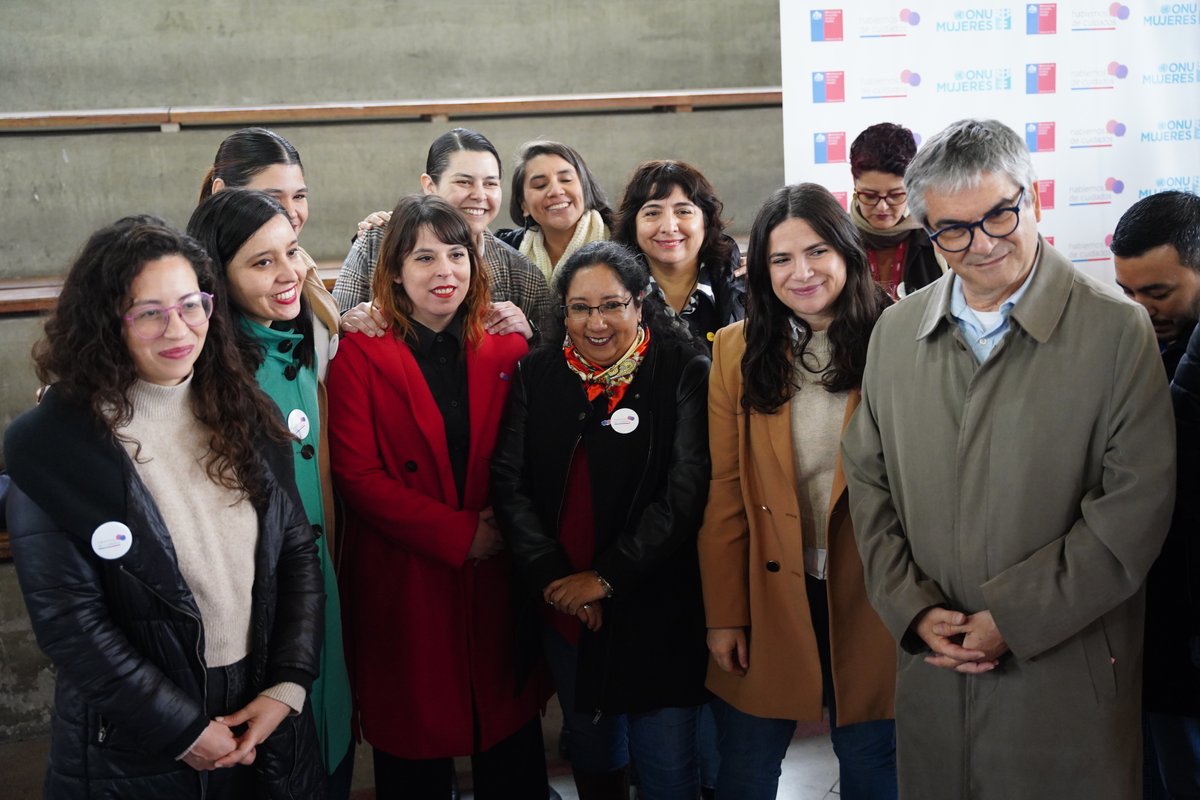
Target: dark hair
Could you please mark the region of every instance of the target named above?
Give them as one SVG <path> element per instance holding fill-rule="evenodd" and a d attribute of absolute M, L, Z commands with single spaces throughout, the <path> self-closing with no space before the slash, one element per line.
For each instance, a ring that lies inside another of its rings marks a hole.
<path fill-rule="evenodd" d="M 611 241 L 598 241 L 583 245 L 555 269 L 550 286 L 551 300 L 556 310 L 542 342 L 549 347 L 561 347 L 566 335 L 566 330 L 562 310 L 572 280 L 577 272 L 586 268 L 603 265 L 613 270 L 621 283 L 634 299 L 634 306 L 641 310 L 643 323 L 655 337 L 685 344 L 697 352 L 703 352 L 692 337 L 685 324 L 669 312 L 659 292 L 649 292 L 650 276 L 645 264 L 626 246 Z"/>
<path fill-rule="evenodd" d="M 372 280 L 372 299 L 399 338 L 408 338 L 412 333 L 411 317 L 413 305 L 403 286 L 394 281 L 402 275 L 404 260 L 414 251 L 422 228 L 428 227 L 443 244 L 462 246 L 467 250 L 470 266 L 470 277 L 465 301 L 466 311 L 465 331 L 467 340 L 475 346 L 483 336 L 484 320 L 490 308 L 490 294 L 486 272 L 477 255 L 473 236 L 465 217 L 454 207 L 437 195 L 414 194 L 401 197 L 394 209 L 386 231 Z"/>
<path fill-rule="evenodd" d="M 209 257 L 195 240 L 169 227 L 157 216 L 129 216 L 93 233 L 66 275 L 55 310 L 45 324 L 44 337 L 34 346 L 33 355 L 37 377 L 74 402 L 87 405 L 96 419 L 114 434 L 132 420 L 133 407 L 128 395 L 138 376 L 125 340 L 123 315 L 129 310 L 131 285 L 147 263 L 177 255 L 191 263 L 201 290 L 216 294 L 218 290 Z M 289 439 L 273 403 L 257 389 L 252 375 L 244 368 L 234 345 L 232 323 L 228 318 L 214 312 L 209 322 L 204 345 L 195 363 L 191 397 L 192 413 L 211 433 L 204 467 L 211 480 L 229 489 L 244 492 L 260 510 L 266 502 L 267 476 L 253 446 L 259 433 L 281 443 Z"/>
<path fill-rule="evenodd" d="M 582 187 L 584 204 L 587 210 L 597 210 L 607 228 L 612 229 L 614 222 L 613 212 L 603 191 L 578 152 L 566 144 L 547 140 L 537 140 L 522 144 L 512 176 L 512 190 L 510 198 L 510 216 L 517 225 L 523 228 L 535 227 L 536 223 L 521 210 L 524 202 L 524 183 L 528 162 L 539 156 L 546 155 L 558 156 L 568 162 L 576 170 Z"/>
<path fill-rule="evenodd" d="M 199 201 L 203 201 L 213 194 L 212 186 L 214 179 L 219 178 L 230 188 L 245 187 L 258 173 L 276 164 L 297 165 L 303 173 L 303 165 L 297 151 L 287 139 L 272 131 L 262 128 L 252 127 L 238 130 L 226 138 L 219 147 L 212 167 L 204 178 L 200 192 Z"/>
<path fill-rule="evenodd" d="M 242 310 L 234 305 L 229 285 L 229 264 L 240 248 L 277 214 L 287 220 L 287 213 L 276 199 L 260 191 L 245 189 L 229 189 L 217 193 L 204 200 L 194 211 L 187 225 L 187 233 L 198 241 L 212 259 L 219 286 L 215 299 L 215 311 L 235 320 L 243 315 Z M 296 288 L 300 293 L 300 313 L 292 320 L 272 322 L 271 328 L 299 333 L 304 337 L 294 352 L 294 358 L 304 367 L 313 368 L 316 362 L 312 316 L 302 280 Z M 234 326 L 235 341 L 244 363 L 253 375 L 261 365 L 265 356 L 261 344 L 241 324 Z"/>
<path fill-rule="evenodd" d="M 462 151 L 490 153 L 496 160 L 498 168 L 502 177 L 502 167 L 499 155 L 493 144 L 483 134 L 467 129 L 459 127 L 440 135 L 431 145 L 427 155 L 425 172 L 435 184 L 439 184 L 453 154 Z"/>
<path fill-rule="evenodd" d="M 1200 196 L 1178 191 L 1166 191 L 1145 197 L 1132 205 L 1119 220 L 1113 233 L 1110 248 L 1115 256 L 1123 258 L 1141 256 L 1149 250 L 1164 245 L 1170 245 L 1177 251 L 1181 265 L 1200 272 Z"/>
<path fill-rule="evenodd" d="M 645 203 L 666 198 L 678 186 L 687 198 L 703 212 L 705 225 L 704 238 L 698 253 L 699 262 L 709 265 L 710 269 L 725 270 L 729 268 L 732 255 L 732 241 L 723 235 L 726 223 L 722 218 L 723 206 L 712 185 L 698 169 L 685 162 L 673 160 L 644 161 L 635 170 L 627 185 L 617 214 L 618 222 L 613 231 L 613 239 L 636 252 L 640 250 L 637 240 L 637 214 Z"/>
<path fill-rule="evenodd" d="M 877 171 L 903 177 L 907 168 L 917 151 L 915 138 L 911 130 L 902 126 L 886 122 L 872 125 L 860 133 L 852 143 L 850 151 L 850 165 L 852 177 L 857 180 L 864 172 Z"/>
<path fill-rule="evenodd" d="M 746 348 L 742 363 L 743 390 L 742 407 L 747 412 L 773 413 L 789 400 L 797 388 L 793 373 L 794 360 L 801 357 L 812 336 L 812 328 L 793 313 L 775 294 L 771 281 L 769 243 L 771 232 L 787 219 L 800 218 L 844 260 L 846 273 L 845 285 L 833 305 L 834 319 L 830 326 L 831 362 L 821 381 L 829 392 L 845 391 L 861 385 L 869 338 L 876 320 L 889 301 L 885 292 L 872 280 L 868 258 L 853 221 L 827 189 L 811 182 L 783 187 L 774 193 L 758 212 L 750 234 L 747 264 L 748 299 L 745 327 Z M 800 327 L 799 341 L 793 340 L 792 323 Z"/>

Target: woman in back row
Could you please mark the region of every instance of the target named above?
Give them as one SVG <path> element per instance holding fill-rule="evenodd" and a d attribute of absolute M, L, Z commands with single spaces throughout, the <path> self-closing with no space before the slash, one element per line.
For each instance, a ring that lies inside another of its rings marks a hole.
<path fill-rule="evenodd" d="M 488 226 L 496 219 L 502 200 L 502 170 L 497 150 L 484 135 L 464 128 L 456 128 L 434 139 L 427 154 L 425 169 L 419 180 L 423 193 L 440 196 L 461 212 L 471 229 L 492 300 L 484 330 L 490 334 L 520 333 L 530 341 L 547 321 L 549 306 L 546 279 L 526 258 L 491 233 Z M 386 322 L 371 302 L 372 276 L 378 262 L 390 212 L 373 213 L 359 224 L 359 231 L 339 273 L 333 295 L 343 313 L 342 330 L 381 336 Z"/>

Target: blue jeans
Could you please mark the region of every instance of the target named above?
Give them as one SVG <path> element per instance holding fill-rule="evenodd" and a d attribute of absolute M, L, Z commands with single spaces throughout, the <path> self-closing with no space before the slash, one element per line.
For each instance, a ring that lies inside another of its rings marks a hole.
<path fill-rule="evenodd" d="M 838 726 L 830 666 L 827 598 L 824 582 L 806 575 L 806 587 L 821 667 L 824 699 L 829 709 L 832 745 L 839 762 L 839 790 L 843 800 L 896 800 L 898 793 L 895 754 L 895 720 L 881 720 Z M 782 762 L 795 730 L 796 721 L 757 717 L 740 711 L 718 697 L 710 703 L 717 721 L 720 761 L 716 789 L 719 800 L 762 800 L 776 797 Z"/>
<path fill-rule="evenodd" d="M 606 773 L 626 767 L 631 757 L 636 763 L 640 796 L 646 800 L 694 800 L 700 794 L 697 749 L 697 730 L 698 708 L 664 708 L 644 713 L 603 715 L 597 721 L 592 714 L 575 712 L 575 694 L 578 648 L 570 644 L 553 628 L 543 624 L 542 631 L 543 647 L 564 708 L 564 722 L 571 735 L 570 758 L 573 770 L 583 773 Z"/>
<path fill-rule="evenodd" d="M 1152 747 L 1146 748 L 1157 757 L 1157 765 L 1147 765 L 1152 769 L 1156 766 L 1167 796 L 1175 800 L 1185 798 L 1200 798 L 1200 718 L 1145 712 L 1143 718 L 1145 723 L 1144 730 Z"/>

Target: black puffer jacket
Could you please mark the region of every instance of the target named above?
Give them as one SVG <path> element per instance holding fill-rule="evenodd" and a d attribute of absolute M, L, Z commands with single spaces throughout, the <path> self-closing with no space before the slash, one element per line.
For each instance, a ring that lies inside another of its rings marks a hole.
<path fill-rule="evenodd" d="M 595 635 L 584 629 L 580 645 L 577 703 L 578 711 L 616 713 L 698 705 L 708 698 L 703 686 L 707 659 L 696 540 L 707 496 L 710 468 L 707 439 L 707 387 L 709 360 L 689 345 L 654 337 L 619 408 L 637 411 L 638 426 L 626 435 L 612 431 L 604 397 L 589 403 L 578 377 L 568 369 L 560 347 L 545 346 L 521 360 L 492 459 L 494 508 L 517 570 L 522 653 L 530 662 L 538 649 L 537 623 L 542 589 L 551 581 L 575 573 L 558 542 L 558 521 L 574 449 L 583 442 L 592 482 L 596 545 L 593 567 L 614 586 L 614 596 L 604 602 L 603 628 Z"/>
<path fill-rule="evenodd" d="M 198 607 L 179 569 L 168 532 L 153 499 L 127 455 L 86 409 L 69 403 L 51 389 L 40 406 L 17 418 L 5 433 L 5 455 L 13 482 L 6 515 L 17 574 L 38 642 L 57 668 L 52 740 L 44 795 L 53 798 L 203 798 L 202 775 L 176 759 L 206 728 L 204 634 Z M 259 689 L 289 680 L 308 688 L 318 670 L 323 593 L 313 533 L 302 512 L 280 485 L 272 480 L 268 506 L 261 514 L 253 591 L 251 681 Z M 262 797 L 313 798 L 324 795 L 324 777 L 309 709 L 287 718 L 258 750 L 257 767 L 262 780 Z M 115 561 L 98 558 L 91 546 L 92 531 L 108 520 L 127 524 L 133 543 L 128 553 Z M 291 481 L 290 455 L 278 447 L 261 450 L 273 473 Z"/>

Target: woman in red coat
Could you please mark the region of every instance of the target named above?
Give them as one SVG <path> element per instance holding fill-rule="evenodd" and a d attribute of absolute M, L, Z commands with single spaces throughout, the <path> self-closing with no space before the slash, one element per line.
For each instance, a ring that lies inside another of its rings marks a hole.
<path fill-rule="evenodd" d="M 490 506 L 489 463 L 515 364 L 528 347 L 520 335 L 485 336 L 482 323 L 489 307 L 487 280 L 476 257 L 470 230 L 462 214 L 436 195 L 402 197 L 391 218 L 373 278 L 373 296 L 392 332 L 380 338 L 347 335 L 328 375 L 330 440 L 334 480 L 346 507 L 346 549 L 343 574 L 347 653 L 360 731 L 374 748 L 377 797 L 449 797 L 453 756 L 472 756 L 476 798 L 545 797 L 547 789 L 537 687 L 529 684 L 517 695 L 507 560 Z"/>

